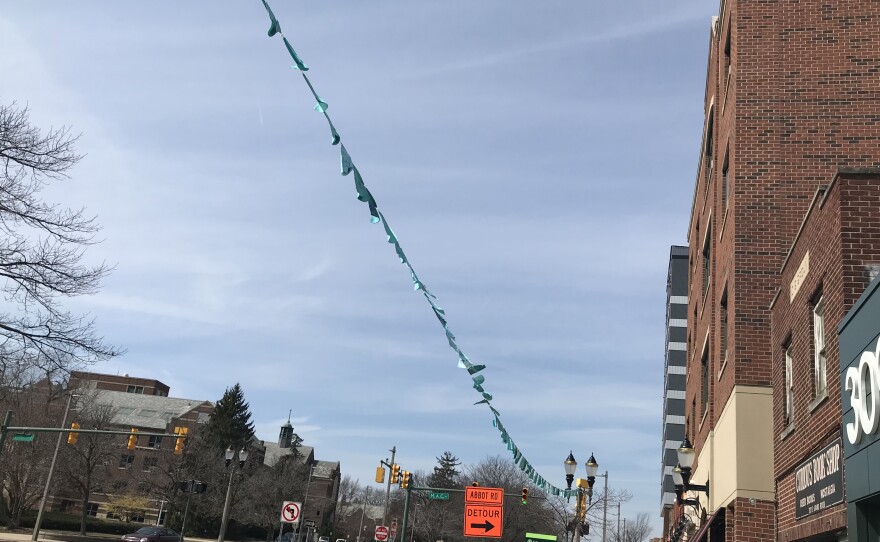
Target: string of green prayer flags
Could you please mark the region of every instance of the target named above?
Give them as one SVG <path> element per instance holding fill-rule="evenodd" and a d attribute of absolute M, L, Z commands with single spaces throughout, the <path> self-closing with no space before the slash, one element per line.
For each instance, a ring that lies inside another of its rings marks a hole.
<path fill-rule="evenodd" d="M 437 298 L 419 277 L 409 261 L 397 237 L 385 216 L 379 210 L 376 200 L 367 187 L 360 172 L 354 163 L 348 150 L 341 142 L 341 137 L 327 112 L 329 105 L 318 94 L 306 73 L 310 69 L 303 61 L 283 33 L 279 22 L 266 0 L 261 0 L 270 19 L 269 37 L 281 35 L 283 44 L 294 64 L 293 68 L 297 69 L 300 73 L 316 101 L 315 110 L 323 114 L 328 123 L 331 135 L 331 144 L 340 146 L 340 167 L 342 176 L 353 175 L 357 200 L 367 204 L 372 223 L 382 223 L 388 243 L 392 245 L 401 263 L 405 266 L 411 277 L 414 289 L 422 293 L 443 328 L 450 348 L 455 351 L 458 357 L 458 367 L 466 369 L 471 378 L 473 388 L 481 398 L 474 405 L 486 404 L 493 416 L 492 425 L 499 431 L 502 441 L 513 456 L 513 461 L 529 478 L 539 488 L 555 496 L 569 497 L 575 495 L 577 490 L 561 489 L 551 484 L 537 472 L 525 457 L 505 428 L 500 419 L 500 413 L 492 404 L 493 396 L 484 389 L 485 376 L 479 373 L 487 367 L 482 364 L 474 364 L 461 349 L 448 324 L 445 310 L 437 303 Z"/>

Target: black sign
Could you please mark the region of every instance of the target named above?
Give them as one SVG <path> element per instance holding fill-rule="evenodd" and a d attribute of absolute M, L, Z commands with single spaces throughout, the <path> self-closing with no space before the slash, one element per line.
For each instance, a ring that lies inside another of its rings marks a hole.
<path fill-rule="evenodd" d="M 838 439 L 797 467 L 794 473 L 795 479 L 795 506 L 797 519 L 819 512 L 843 501 L 844 496 L 843 475 L 843 452 L 841 440 Z"/>

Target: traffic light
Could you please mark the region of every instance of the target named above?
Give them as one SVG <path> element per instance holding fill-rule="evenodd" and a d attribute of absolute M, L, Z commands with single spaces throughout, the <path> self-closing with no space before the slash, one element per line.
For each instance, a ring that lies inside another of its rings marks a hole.
<path fill-rule="evenodd" d="M 129 449 L 134 449 L 137 444 L 138 438 L 137 434 L 138 430 L 137 428 L 131 428 L 131 433 L 128 438 L 127 447 Z"/>
<path fill-rule="evenodd" d="M 67 443 L 71 445 L 76 444 L 78 437 L 78 432 L 71 431 L 68 435 Z M 74 421 L 71 425 L 71 429 L 79 429 L 80 425 Z"/>
<path fill-rule="evenodd" d="M 529 492 L 528 488 L 524 487 L 523 489 L 522 487 L 521 498 L 521 504 L 523 505 L 527 505 L 528 503 Z"/>
<path fill-rule="evenodd" d="M 175 437 L 176 442 L 175 443 L 174 454 L 179 455 L 183 453 L 188 432 L 188 427 L 174 427 L 174 434 L 179 436 Z"/>
<path fill-rule="evenodd" d="M 393 464 L 391 468 L 391 473 L 390 484 L 396 484 L 400 482 L 400 466 L 397 464 Z"/>
<path fill-rule="evenodd" d="M 404 489 L 408 489 L 410 485 L 412 473 L 408 471 L 403 471 L 402 483 L 401 487 Z"/>
<path fill-rule="evenodd" d="M 385 479 L 385 468 L 381 466 L 379 466 L 378 468 L 377 466 L 375 478 L 376 483 L 384 483 Z"/>

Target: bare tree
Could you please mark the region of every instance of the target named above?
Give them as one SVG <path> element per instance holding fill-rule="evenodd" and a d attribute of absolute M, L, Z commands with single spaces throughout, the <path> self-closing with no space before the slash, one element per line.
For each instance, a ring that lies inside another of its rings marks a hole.
<path fill-rule="evenodd" d="M 92 217 L 86 215 L 83 209 L 75 210 L 60 207 L 41 198 L 41 192 L 50 183 L 67 179 L 69 170 L 81 159 L 73 147 L 77 139 L 66 127 L 43 132 L 31 123 L 28 109 L 14 103 L 0 106 L 0 275 L 3 279 L 1 287 L 6 302 L 0 317 L 0 379 L 28 373 L 58 376 L 76 365 L 109 358 L 122 353 L 119 349 L 108 345 L 96 333 L 92 319 L 66 311 L 60 303 L 60 299 L 95 293 L 109 269 L 106 265 L 88 266 L 82 262 L 85 248 L 93 243 L 99 228 Z"/>
<path fill-rule="evenodd" d="M 81 517 L 80 534 L 86 535 L 86 519 L 88 514 L 89 500 L 92 493 L 101 487 L 106 478 L 101 470 L 105 466 L 110 466 L 115 461 L 120 461 L 120 466 L 131 469 L 131 461 L 126 460 L 124 465 L 120 452 L 123 448 L 121 442 L 122 437 L 103 434 L 90 434 L 80 433 L 76 438 L 76 443 L 64 447 L 64 455 L 59 462 L 61 474 L 68 485 L 74 489 L 80 500 L 81 508 Z M 80 398 L 78 412 L 74 418 L 82 429 L 93 429 L 104 430 L 111 429 L 115 410 L 109 405 L 98 403 L 96 393 L 87 394 L 83 393 Z"/>
<path fill-rule="evenodd" d="M 32 442 L 6 442 L 0 464 L 0 518 L 10 529 L 19 527 L 22 513 L 30 508 L 39 501 L 54 446 L 56 435 L 48 433 L 37 433 Z M 63 401 L 51 401 L 58 396 L 33 387 L 12 390 L 0 399 L 0 412 L 11 410 L 15 412 L 15 424 L 27 426 L 52 426 L 58 424 L 63 410 Z"/>
<path fill-rule="evenodd" d="M 635 519 L 626 519 L 619 533 L 615 530 L 610 538 L 611 542 L 642 542 L 648 539 L 651 531 L 651 526 L 648 514 L 643 512 L 637 515 Z"/>

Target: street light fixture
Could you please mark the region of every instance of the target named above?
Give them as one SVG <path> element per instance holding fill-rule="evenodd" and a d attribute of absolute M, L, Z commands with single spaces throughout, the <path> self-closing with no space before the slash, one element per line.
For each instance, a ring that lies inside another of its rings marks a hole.
<path fill-rule="evenodd" d="M 227 527 L 229 518 L 229 511 L 231 500 L 232 487 L 235 470 L 235 463 L 230 470 L 230 475 L 223 510 L 220 531 L 218 537 L 217 542 L 224 542 Z M 243 447 L 238 453 L 238 462 L 239 470 L 243 470 L 245 462 L 250 453 Z M 226 451 L 224 456 L 226 469 L 228 469 L 236 453 L 230 445 Z"/>
<path fill-rule="evenodd" d="M 700 491 L 705 492 L 708 497 L 710 486 L 708 478 L 705 485 L 691 484 L 692 468 L 695 457 L 695 451 L 689 439 L 686 437 L 677 451 L 679 463 L 673 470 L 672 474 L 678 503 L 686 505 L 700 506 L 698 499 L 683 499 L 684 492 L 689 491 Z"/>
<path fill-rule="evenodd" d="M 592 453 L 586 464 L 587 476 L 586 480 L 578 479 L 577 488 L 577 492 L 573 533 L 573 542 L 579 542 L 581 537 L 581 532 L 584 525 L 588 504 L 592 502 L 593 487 L 598 469 L 598 464 Z M 571 489 L 571 487 L 577 467 L 577 463 L 571 451 L 564 462 L 566 478 L 568 489 Z"/>

